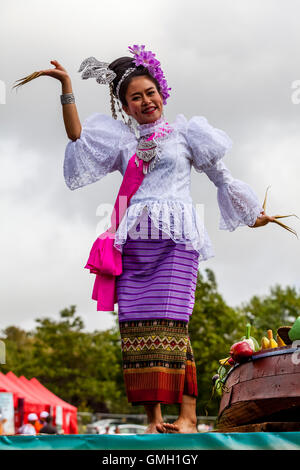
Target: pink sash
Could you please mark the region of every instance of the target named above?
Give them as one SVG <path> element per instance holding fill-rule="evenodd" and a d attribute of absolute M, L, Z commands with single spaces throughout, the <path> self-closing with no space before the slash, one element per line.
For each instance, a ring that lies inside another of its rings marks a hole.
<path fill-rule="evenodd" d="M 134 193 L 135 193 L 144 179 L 143 166 L 144 162 L 137 158 L 139 167 L 135 164 L 136 153 L 129 160 L 118 195 L 116 200 L 111 218 L 111 227 L 97 238 L 93 244 L 87 263 L 84 268 L 89 269 L 91 273 L 96 274 L 92 295 L 92 299 L 97 301 L 97 311 L 114 311 L 114 305 L 117 301 L 117 297 L 115 277 L 122 274 L 122 254 L 114 245 L 115 233 L 126 211 L 129 202 Z M 154 135 L 147 140 L 151 140 Z"/>

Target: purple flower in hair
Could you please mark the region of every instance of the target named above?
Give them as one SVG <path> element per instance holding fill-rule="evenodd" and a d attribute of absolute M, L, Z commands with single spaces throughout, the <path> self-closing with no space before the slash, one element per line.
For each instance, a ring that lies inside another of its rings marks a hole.
<path fill-rule="evenodd" d="M 168 88 L 167 82 L 165 78 L 164 74 L 160 66 L 160 62 L 155 58 L 155 54 L 151 51 L 145 51 L 145 45 L 132 45 L 134 46 L 128 47 L 129 51 L 134 55 L 134 63 L 137 67 L 141 65 L 147 68 L 152 76 L 156 79 L 160 86 L 161 92 L 163 99 L 163 104 L 166 104 L 166 99 L 170 96 L 168 92 L 172 88 Z"/>
<path fill-rule="evenodd" d="M 149 51 L 141 51 L 139 54 L 135 54 L 134 62 L 136 66 L 137 66 L 141 65 L 150 69 L 154 71 L 155 68 L 159 66 L 159 61 L 155 58 L 155 54 Z"/>
<path fill-rule="evenodd" d="M 133 47 L 128 47 L 128 49 L 129 49 L 131 53 L 136 54 L 138 54 L 145 49 L 145 46 L 144 45 L 140 46 L 136 45 L 131 46 Z"/>

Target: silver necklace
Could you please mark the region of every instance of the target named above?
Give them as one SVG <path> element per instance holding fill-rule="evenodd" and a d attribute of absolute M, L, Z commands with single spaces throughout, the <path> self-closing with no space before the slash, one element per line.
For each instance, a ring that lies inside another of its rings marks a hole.
<path fill-rule="evenodd" d="M 136 165 L 139 166 L 139 159 L 143 160 L 143 174 L 147 174 L 148 172 L 152 171 L 156 164 L 156 162 L 160 160 L 157 150 L 157 143 L 154 137 L 152 140 L 147 140 L 150 135 L 146 135 L 141 137 L 138 141 L 135 160 Z M 145 163 L 149 163 L 149 165 L 145 165 Z"/>
<path fill-rule="evenodd" d="M 154 169 L 156 163 L 160 161 L 160 153 L 158 146 L 158 141 L 168 139 L 170 135 L 173 131 L 173 129 L 167 122 L 166 125 L 159 127 L 155 133 L 155 136 L 151 140 L 147 140 L 153 135 L 153 132 L 139 137 L 138 142 L 136 153 L 135 162 L 138 167 L 139 165 L 139 159 L 143 160 L 143 173 L 146 174 Z"/>

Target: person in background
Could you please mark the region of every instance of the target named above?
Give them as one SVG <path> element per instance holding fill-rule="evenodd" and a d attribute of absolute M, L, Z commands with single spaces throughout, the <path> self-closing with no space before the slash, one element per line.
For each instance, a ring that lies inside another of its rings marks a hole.
<path fill-rule="evenodd" d="M 49 417 L 49 413 L 46 411 L 42 411 L 39 416 L 39 418 L 35 423 L 35 427 L 37 434 L 41 431 L 40 430 L 46 423 L 45 419 L 46 419 L 48 415 Z"/>
<path fill-rule="evenodd" d="M 35 435 L 37 434 L 35 426 L 35 424 L 38 419 L 36 413 L 29 413 L 28 418 L 27 416 L 28 423 L 24 424 L 19 428 L 18 433 L 18 434 Z"/>
<path fill-rule="evenodd" d="M 46 423 L 46 419 L 49 415 L 50 414 L 46 411 L 42 411 L 40 414 L 40 419 L 36 421 L 35 426 L 36 432 L 39 433 L 41 432 L 39 431 L 43 428 Z"/>
<path fill-rule="evenodd" d="M 110 426 L 106 426 L 105 429 L 105 433 L 103 434 L 109 434 L 109 432 Z"/>
<path fill-rule="evenodd" d="M 57 428 L 56 427 L 52 425 L 52 418 L 48 413 L 48 415 L 45 419 L 45 423 L 43 427 L 40 430 L 40 434 L 58 434 Z"/>

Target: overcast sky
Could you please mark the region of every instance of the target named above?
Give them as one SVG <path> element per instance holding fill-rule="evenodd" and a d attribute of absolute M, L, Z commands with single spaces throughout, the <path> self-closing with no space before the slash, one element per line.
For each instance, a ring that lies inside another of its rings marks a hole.
<path fill-rule="evenodd" d="M 77 71 L 82 60 L 90 56 L 109 62 L 127 54 L 127 45 L 142 44 L 157 54 L 172 91 L 164 112 L 170 123 L 179 112 L 190 118 L 195 115 L 204 115 L 213 126 L 225 130 L 233 141 L 233 146 L 224 159 L 233 176 L 250 184 L 262 202 L 267 186 L 271 184 L 266 212 L 270 215 L 297 213 L 300 217 L 300 105 L 292 101 L 292 84 L 300 79 L 299 45 L 300 41 L 300 2 L 277 0 L 205 1 L 153 0 L 78 1 L 54 0 L 50 2 L 3 0 L 0 9 L 0 79 L 6 86 L 5 105 L 2 93 L 0 138 L 1 276 L 1 310 L 0 329 L 14 324 L 28 330 L 35 326 L 35 318 L 49 316 L 57 319 L 59 310 L 75 304 L 89 331 L 108 328 L 113 324 L 112 314 L 96 312 L 96 304 L 91 298 L 94 275 L 84 268 L 99 220 L 95 212 L 100 203 L 114 203 L 122 179 L 119 173 L 110 174 L 98 182 L 74 191 L 69 190 L 63 179 L 63 158 L 68 139 L 64 128 L 60 100 L 61 87 L 58 81 L 49 77 L 40 77 L 16 91 L 11 91 L 14 81 L 36 71 L 52 67 L 50 60 L 57 60 L 69 71 L 81 122 L 94 112 L 110 113 L 108 88 L 97 84 L 95 80 L 83 80 Z M 217 255 L 202 264 L 202 270 L 209 267 L 215 272 L 220 292 L 230 306 L 238 306 L 254 295 L 266 295 L 275 284 L 300 288 L 299 267 L 300 242 L 294 235 L 274 224 L 255 229 L 240 227 L 233 232 L 219 230 L 219 212 L 216 188 L 206 175 L 197 173 L 192 168 L 192 196 L 195 204 L 204 204 L 205 223 Z M 300 233 L 300 221 L 293 217 L 284 220 Z"/>

